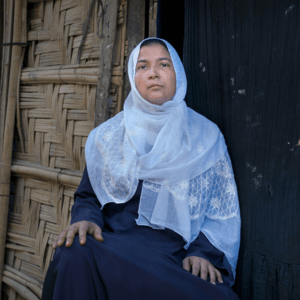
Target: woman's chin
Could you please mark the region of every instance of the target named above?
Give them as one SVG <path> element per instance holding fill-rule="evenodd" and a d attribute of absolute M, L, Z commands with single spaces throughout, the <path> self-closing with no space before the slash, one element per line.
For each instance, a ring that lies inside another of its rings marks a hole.
<path fill-rule="evenodd" d="M 161 105 L 170 100 L 163 98 L 148 98 L 144 100 L 148 101 L 150 103 L 157 105 Z"/>

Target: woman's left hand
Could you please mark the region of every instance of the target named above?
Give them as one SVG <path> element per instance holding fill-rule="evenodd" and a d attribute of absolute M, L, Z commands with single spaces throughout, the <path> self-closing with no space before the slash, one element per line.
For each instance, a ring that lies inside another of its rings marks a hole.
<path fill-rule="evenodd" d="M 207 276 L 209 275 L 211 284 L 216 284 L 216 280 L 217 278 L 218 282 L 223 283 L 222 277 L 221 274 L 210 262 L 203 258 L 195 256 L 189 256 L 184 259 L 182 263 L 183 264 L 183 268 L 189 272 L 192 267 L 192 274 L 196 276 L 200 275 L 200 276 L 203 280 L 207 280 Z"/>

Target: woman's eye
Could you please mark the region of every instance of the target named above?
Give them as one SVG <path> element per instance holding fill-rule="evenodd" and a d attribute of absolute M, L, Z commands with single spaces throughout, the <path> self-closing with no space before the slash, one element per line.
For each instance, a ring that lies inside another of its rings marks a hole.
<path fill-rule="evenodd" d="M 166 63 L 162 63 L 162 65 L 161 63 L 162 67 L 167 67 L 169 65 Z"/>
<path fill-rule="evenodd" d="M 139 70 L 140 69 L 145 69 L 146 67 L 146 65 L 140 65 L 136 68 Z"/>

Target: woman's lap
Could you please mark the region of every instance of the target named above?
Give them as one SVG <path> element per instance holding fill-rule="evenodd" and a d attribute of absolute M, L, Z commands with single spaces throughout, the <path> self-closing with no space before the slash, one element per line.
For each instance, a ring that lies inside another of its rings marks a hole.
<path fill-rule="evenodd" d="M 77 235 L 72 246 L 68 248 L 64 246 L 57 249 L 48 271 L 44 286 L 43 299 L 113 299 L 146 299 L 186 299 L 238 299 L 232 291 L 229 286 L 220 284 L 216 286 L 197 277 L 182 269 L 180 264 L 166 254 L 157 252 L 143 244 L 137 243 L 121 236 L 103 232 L 104 242 L 96 241 L 92 236 L 88 235 L 86 244 L 81 246 Z"/>

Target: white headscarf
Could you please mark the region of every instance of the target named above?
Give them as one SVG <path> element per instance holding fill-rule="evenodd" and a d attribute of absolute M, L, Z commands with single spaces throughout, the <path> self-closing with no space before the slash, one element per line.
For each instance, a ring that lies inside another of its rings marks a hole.
<path fill-rule="evenodd" d="M 166 44 L 173 63 L 176 75 L 176 92 L 172 100 L 166 102 L 162 105 L 153 104 L 143 99 L 137 90 L 134 77 L 141 43 L 131 52 L 128 65 L 128 74 L 131 85 L 131 91 L 124 104 L 124 110 L 92 131 L 89 136 L 86 145 L 86 160 L 89 177 L 95 193 L 103 206 L 108 202 L 123 203 L 132 198 L 137 188 L 139 179 L 144 181 L 140 200 L 138 225 L 147 225 L 157 229 L 169 228 L 182 236 L 186 242 L 186 248 L 199 234 L 200 230 L 204 233 L 214 246 L 224 252 L 234 270 L 239 247 L 240 224 L 238 198 L 230 161 L 223 136 L 215 124 L 186 106 L 184 99 L 186 94 L 187 84 L 185 72 L 179 56 L 172 46 L 167 41 L 161 40 Z"/>

